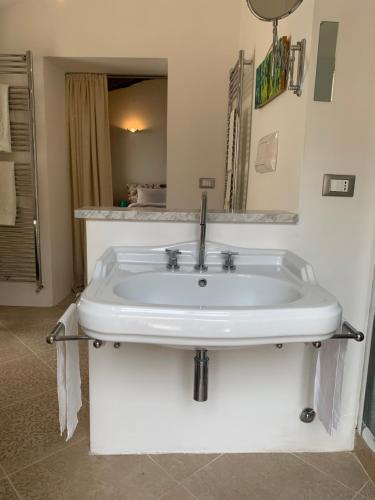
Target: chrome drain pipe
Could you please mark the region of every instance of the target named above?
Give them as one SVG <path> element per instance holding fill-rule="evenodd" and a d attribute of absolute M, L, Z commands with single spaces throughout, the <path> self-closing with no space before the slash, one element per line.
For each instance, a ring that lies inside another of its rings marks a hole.
<path fill-rule="evenodd" d="M 208 389 L 208 366 L 209 358 L 207 355 L 207 350 L 202 349 L 196 350 L 196 354 L 194 358 L 194 400 L 200 402 L 207 401 Z"/>

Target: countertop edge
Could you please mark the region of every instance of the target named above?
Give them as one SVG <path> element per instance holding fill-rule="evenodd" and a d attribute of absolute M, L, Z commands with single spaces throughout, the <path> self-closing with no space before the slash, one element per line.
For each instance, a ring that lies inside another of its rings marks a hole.
<path fill-rule="evenodd" d="M 199 211 L 159 210 L 141 210 L 114 208 L 109 208 L 83 207 L 74 211 L 75 219 L 94 220 L 141 222 L 199 222 Z M 279 224 L 294 225 L 299 222 L 299 216 L 297 213 L 282 211 L 251 211 L 234 213 L 230 212 L 223 212 L 207 211 L 207 223 L 214 223 L 269 224 Z"/>

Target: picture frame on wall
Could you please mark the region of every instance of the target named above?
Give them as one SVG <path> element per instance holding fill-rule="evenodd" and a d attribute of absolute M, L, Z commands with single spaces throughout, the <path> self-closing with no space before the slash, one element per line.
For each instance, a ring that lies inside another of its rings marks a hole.
<path fill-rule="evenodd" d="M 287 36 L 283 36 L 278 41 L 276 49 L 276 54 L 274 55 L 272 50 L 269 51 L 265 58 L 257 68 L 256 73 L 255 108 L 261 108 L 273 100 L 287 90 L 289 58 L 290 40 Z"/>

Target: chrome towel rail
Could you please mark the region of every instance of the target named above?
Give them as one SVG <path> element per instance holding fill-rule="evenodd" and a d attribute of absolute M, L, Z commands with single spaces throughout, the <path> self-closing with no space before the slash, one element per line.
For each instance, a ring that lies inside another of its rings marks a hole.
<path fill-rule="evenodd" d="M 363 341 L 365 337 L 363 333 L 359 331 L 348 322 L 344 321 L 342 325 L 341 332 L 340 334 L 336 334 L 331 338 L 336 339 L 350 339 L 354 340 L 358 342 L 362 342 Z"/>
<path fill-rule="evenodd" d="M 103 345 L 103 341 L 91 338 L 85 335 L 71 336 L 60 335 L 65 331 L 65 326 L 62 322 L 58 322 L 50 334 L 47 336 L 46 341 L 47 343 L 52 345 L 56 342 L 63 341 L 89 340 L 93 340 L 93 344 L 95 348 L 99 348 Z"/>
<path fill-rule="evenodd" d="M 345 339 L 354 340 L 357 342 L 362 342 L 366 336 L 361 332 L 359 331 L 348 322 L 344 321 L 341 327 L 341 333 L 336 334 L 331 337 L 333 339 Z M 316 416 L 316 412 L 313 408 L 307 407 L 302 410 L 299 419 L 304 423 L 309 423 L 313 422 Z M 319 349 L 323 342 L 313 342 L 312 344 L 315 348 Z"/>
<path fill-rule="evenodd" d="M 250 145 L 251 134 L 249 129 L 251 122 L 251 112 L 252 106 L 247 104 L 251 98 L 253 90 L 253 61 L 246 59 L 244 50 L 240 50 L 238 59 L 234 67 L 230 70 L 229 79 L 228 105 L 227 122 L 227 146 L 226 169 L 225 187 L 224 191 L 225 195 L 225 210 L 230 211 L 242 209 L 246 206 L 248 180 L 247 155 Z M 233 126 L 231 126 L 231 116 L 233 120 Z"/>
<path fill-rule="evenodd" d="M 30 51 L 24 54 L 0 54 L 0 69 L 1 81 L 9 84 L 8 92 L 10 117 L 11 153 L 5 152 L 0 152 L 0 161 L 15 161 L 15 177 L 17 200 L 17 210 L 15 226 L 0 226 L 0 281 L 29 282 L 34 282 L 38 293 L 43 287 L 41 261 L 40 232 L 40 225 L 38 201 L 38 184 L 34 91 L 32 55 Z"/>
<path fill-rule="evenodd" d="M 334 334 L 330 339 L 345 339 L 354 340 L 358 342 L 362 342 L 365 337 L 364 333 L 359 331 L 348 322 L 344 321 L 341 328 L 341 333 Z M 312 342 L 313 347 L 319 349 L 323 343 L 321 341 Z M 284 345 L 280 343 L 279 344 L 275 344 L 278 349 L 282 349 Z"/>
<path fill-rule="evenodd" d="M 354 340 L 358 342 L 362 342 L 365 337 L 364 333 L 359 331 L 348 322 L 344 321 L 341 328 L 341 333 L 338 333 L 332 336 L 331 339 L 343 339 Z M 312 345 L 316 348 L 320 348 L 322 344 L 321 342 L 313 342 Z"/>
<path fill-rule="evenodd" d="M 64 331 L 65 327 L 63 323 L 58 322 L 50 334 L 46 338 L 46 342 L 51 345 L 55 343 L 60 341 L 87 340 L 93 340 L 94 347 L 99 348 L 103 345 L 103 341 L 91 338 L 85 335 L 71 336 L 59 335 Z M 333 339 L 350 339 L 354 340 L 358 342 L 362 342 L 365 337 L 363 333 L 359 331 L 348 322 L 346 321 L 342 325 L 341 334 L 336 334 L 331 337 Z M 317 348 L 321 348 L 321 342 L 312 342 L 312 345 Z M 117 348 L 120 346 L 120 342 L 115 342 L 113 347 Z M 283 347 L 283 344 L 276 344 L 276 347 L 280 349 Z"/>

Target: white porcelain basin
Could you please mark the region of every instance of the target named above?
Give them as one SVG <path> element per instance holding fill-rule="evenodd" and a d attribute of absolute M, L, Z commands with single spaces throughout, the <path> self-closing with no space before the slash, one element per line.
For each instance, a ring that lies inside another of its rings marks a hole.
<path fill-rule="evenodd" d="M 205 308 L 237 308 L 274 306 L 294 302 L 302 297 L 301 293 L 295 285 L 277 278 L 247 274 L 231 273 L 206 273 L 202 276 L 195 272 L 150 272 L 128 276 L 114 287 L 114 293 L 128 301 L 161 306 Z"/>
<path fill-rule="evenodd" d="M 261 344 L 318 341 L 330 338 L 341 324 L 341 307 L 334 297 L 316 283 L 311 266 L 291 252 L 282 250 L 258 250 L 234 247 L 213 243 L 206 243 L 206 262 L 209 271 L 201 273 L 195 270 L 197 241 L 175 245 L 182 253 L 179 260 L 180 268 L 177 272 L 166 270 L 165 247 L 151 248 L 117 247 L 109 248 L 97 262 L 92 281 L 83 293 L 78 303 L 79 321 L 84 331 L 93 338 L 110 341 L 158 344 L 186 348 L 235 348 Z M 224 272 L 222 250 L 231 250 L 239 253 L 235 261 L 237 268 L 234 272 Z"/>

